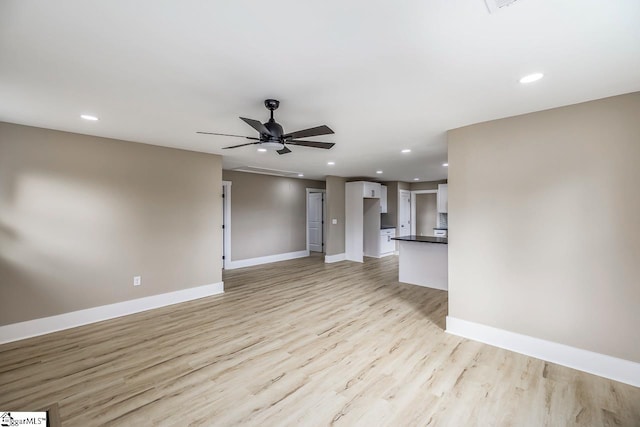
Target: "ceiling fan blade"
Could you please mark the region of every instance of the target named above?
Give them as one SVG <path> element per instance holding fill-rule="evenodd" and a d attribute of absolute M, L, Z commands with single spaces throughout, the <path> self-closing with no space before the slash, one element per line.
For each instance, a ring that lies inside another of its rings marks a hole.
<path fill-rule="evenodd" d="M 311 141 L 291 140 L 286 142 L 287 144 L 303 146 L 311 147 L 316 148 L 330 149 L 331 148 L 336 144 L 334 143 L 321 142 Z"/>
<path fill-rule="evenodd" d="M 246 146 L 251 145 L 260 144 L 259 140 L 258 142 L 254 142 L 248 143 L 232 146 L 227 147 L 223 147 L 223 149 L 231 149 Z"/>
<path fill-rule="evenodd" d="M 237 137 L 244 138 L 252 140 L 259 140 L 259 138 L 242 136 L 240 135 L 235 135 L 218 133 L 208 132 L 199 131 L 195 133 L 201 134 L 214 135 L 220 136 Z"/>
<path fill-rule="evenodd" d="M 291 152 L 290 148 L 289 150 L 285 145 L 285 147 L 279 150 L 277 150 L 277 152 L 279 155 L 286 154 Z"/>
<path fill-rule="evenodd" d="M 271 135 L 271 133 L 260 121 L 252 119 L 240 117 L 241 120 L 248 124 L 257 131 L 261 134 Z"/>
<path fill-rule="evenodd" d="M 332 134 L 335 132 L 326 125 L 316 127 L 307 129 L 293 132 L 283 135 L 283 138 L 286 139 L 303 138 L 307 137 L 325 135 Z"/>
<path fill-rule="evenodd" d="M 198 134 L 213 135 L 220 136 L 237 137 L 242 138 L 259 140 L 259 138 L 249 137 L 242 135 L 237 135 L 220 133 L 208 132 L 200 131 L 195 132 Z"/>

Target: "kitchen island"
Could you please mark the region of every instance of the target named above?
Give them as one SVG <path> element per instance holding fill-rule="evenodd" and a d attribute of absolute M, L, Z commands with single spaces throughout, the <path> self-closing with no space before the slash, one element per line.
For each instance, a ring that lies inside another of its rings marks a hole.
<path fill-rule="evenodd" d="M 401 236 L 393 239 L 399 241 L 399 281 L 405 283 L 411 284 L 444 290 L 448 290 L 448 238 L 425 236 L 412 236 Z"/>

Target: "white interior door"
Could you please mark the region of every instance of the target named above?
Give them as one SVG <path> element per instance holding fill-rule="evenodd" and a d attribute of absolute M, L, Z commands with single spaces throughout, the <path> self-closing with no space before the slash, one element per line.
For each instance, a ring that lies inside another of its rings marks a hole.
<path fill-rule="evenodd" d="M 308 228 L 309 250 L 313 252 L 323 252 L 323 193 L 308 193 L 308 209 L 307 213 L 308 217 Z"/>
<path fill-rule="evenodd" d="M 223 222 L 222 226 L 223 238 L 223 246 L 222 250 L 223 268 L 225 269 L 230 268 L 231 254 L 230 234 L 231 232 L 231 217 L 230 213 L 231 201 L 231 181 L 223 181 Z"/>
<path fill-rule="evenodd" d="M 399 190 L 398 209 L 398 214 L 399 228 L 398 235 L 401 236 L 411 235 L 411 195 L 410 191 L 404 190 Z"/>
<path fill-rule="evenodd" d="M 225 267 L 226 243 L 226 233 L 225 228 L 227 220 L 226 215 L 226 187 L 223 183 L 222 190 L 222 195 L 223 199 L 222 208 L 222 216 L 223 220 L 222 225 L 222 240 L 223 244 L 222 248 L 222 252 L 223 268 Z"/>

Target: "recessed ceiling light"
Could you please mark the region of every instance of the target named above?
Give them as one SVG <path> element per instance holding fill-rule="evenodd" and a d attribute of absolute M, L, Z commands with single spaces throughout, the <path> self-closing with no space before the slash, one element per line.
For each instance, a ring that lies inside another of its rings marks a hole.
<path fill-rule="evenodd" d="M 304 177 L 304 174 L 300 173 L 296 176 L 300 177 Z"/>
<path fill-rule="evenodd" d="M 82 114 L 80 117 L 85 120 L 92 121 L 98 121 L 98 117 L 92 115 L 86 114 Z"/>
<path fill-rule="evenodd" d="M 522 77 L 519 81 L 524 84 L 531 83 L 539 80 L 543 78 L 545 74 L 541 73 L 534 73 L 526 76 Z"/>
<path fill-rule="evenodd" d="M 268 150 L 265 148 L 258 148 L 257 151 L 260 152 L 265 152 Z"/>
<path fill-rule="evenodd" d="M 330 166 L 336 165 L 335 164 L 335 162 L 334 161 L 330 161 L 326 163 Z"/>
<path fill-rule="evenodd" d="M 410 153 L 411 151 L 411 149 L 405 149 L 401 150 L 401 153 Z"/>
<path fill-rule="evenodd" d="M 421 179 L 418 178 L 414 178 L 414 181 L 418 181 Z"/>
<path fill-rule="evenodd" d="M 447 163 L 443 163 L 442 166 L 444 167 L 448 167 L 449 164 Z"/>
<path fill-rule="evenodd" d="M 381 170 L 377 170 L 376 172 L 377 174 L 381 174 L 384 172 Z"/>

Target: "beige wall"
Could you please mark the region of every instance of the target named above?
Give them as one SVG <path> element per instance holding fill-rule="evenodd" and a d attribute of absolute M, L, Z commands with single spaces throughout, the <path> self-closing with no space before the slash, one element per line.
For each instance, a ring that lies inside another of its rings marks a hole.
<path fill-rule="evenodd" d="M 326 176 L 326 201 L 327 217 L 325 221 L 327 224 L 326 255 L 335 255 L 345 253 L 345 187 L 346 179 L 341 177 L 333 176 Z M 336 219 L 338 224 L 332 224 L 332 219 Z"/>
<path fill-rule="evenodd" d="M 231 189 L 231 261 L 240 260 L 306 250 L 306 188 L 324 189 L 326 184 L 322 181 L 307 180 L 224 170 L 222 179 L 232 182 Z"/>
<path fill-rule="evenodd" d="M 410 190 L 412 191 L 425 190 L 437 190 L 439 184 L 446 184 L 448 180 L 444 179 L 446 180 L 433 181 L 421 182 L 416 182 L 410 183 Z"/>
<path fill-rule="evenodd" d="M 416 194 L 416 234 L 420 236 L 433 236 L 433 230 L 437 224 L 437 193 L 427 193 L 425 194 Z"/>
<path fill-rule="evenodd" d="M 221 160 L 218 156 L 4 123 L 0 123 L 0 301 L 0 325 L 8 324 L 213 283 L 221 282 Z M 142 276 L 142 285 L 136 288 L 132 285 L 134 275 Z"/>
<path fill-rule="evenodd" d="M 449 132 L 449 220 L 451 232 L 449 239 L 449 315 L 454 317 L 633 361 L 640 362 L 638 331 L 640 322 L 640 93 L 634 93 L 470 126 Z"/>

